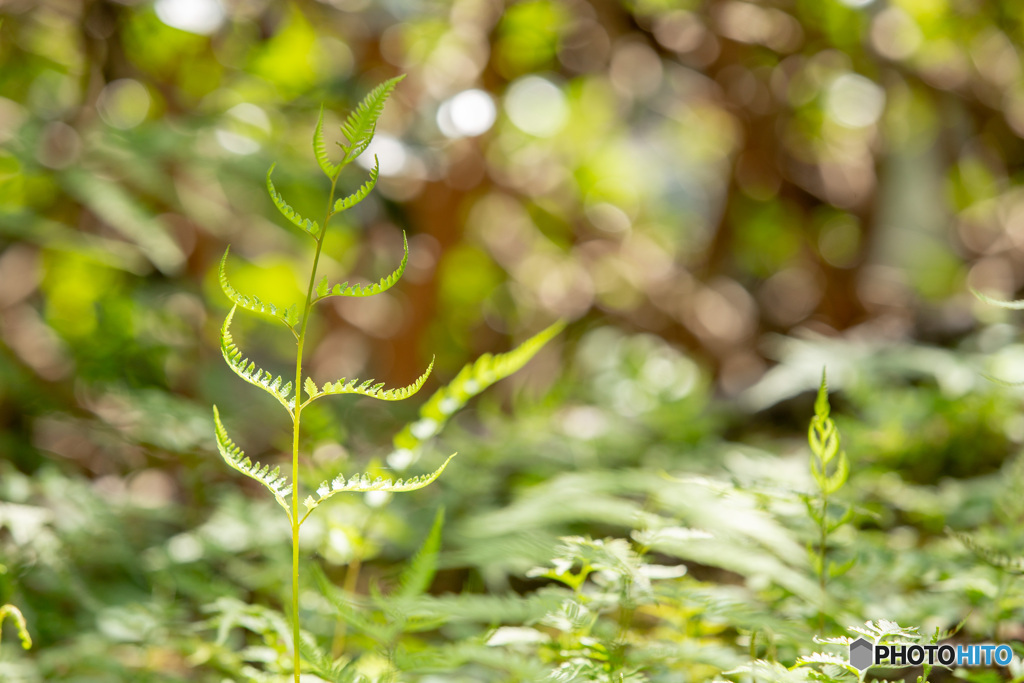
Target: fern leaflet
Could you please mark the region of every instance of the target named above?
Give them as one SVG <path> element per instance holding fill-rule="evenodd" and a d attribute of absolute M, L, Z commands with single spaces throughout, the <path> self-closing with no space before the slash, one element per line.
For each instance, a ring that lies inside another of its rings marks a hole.
<path fill-rule="evenodd" d="M 253 463 L 233 441 L 228 435 L 219 416 L 218 408 L 213 406 L 217 446 L 220 453 L 227 464 L 234 469 L 258 481 L 271 491 L 277 501 L 285 510 L 291 520 L 291 512 L 285 499 L 291 494 L 291 487 L 288 483 L 287 478 L 280 474 L 280 466 L 271 470 L 269 465 L 263 465 L 259 462 Z"/>
<path fill-rule="evenodd" d="M 328 178 L 333 181 L 340 171 L 341 165 L 332 164 L 327 154 L 323 134 L 323 105 L 321 105 L 320 113 L 314 133 L 313 142 L 314 153 L 319 166 Z"/>
<path fill-rule="evenodd" d="M 286 409 L 290 415 L 294 415 L 293 411 L 296 400 L 291 396 L 292 382 L 287 382 L 282 387 L 282 376 L 275 377 L 270 373 L 256 366 L 254 362 L 249 361 L 235 345 L 229 328 L 237 307 L 235 304 L 226 317 L 221 330 L 221 348 L 223 357 L 231 369 L 239 376 L 247 382 L 263 389 L 275 397 Z"/>
<path fill-rule="evenodd" d="M 31 636 L 28 631 L 26 621 L 22 613 L 19 608 L 11 604 L 5 604 L 0 609 L 0 627 L 6 617 L 10 616 L 13 620 L 21 642 L 22 647 L 26 650 L 31 648 L 32 644 Z"/>
<path fill-rule="evenodd" d="M 413 598 L 423 595 L 429 587 L 436 573 L 441 540 L 441 535 L 444 519 L 444 507 L 438 509 L 430 533 L 424 543 L 399 576 L 399 589 L 397 595 L 401 598 Z"/>
<path fill-rule="evenodd" d="M 370 170 L 369 178 L 356 192 L 346 197 L 337 200 L 334 205 L 332 215 L 348 209 L 354 206 L 363 200 L 375 186 L 379 175 L 379 162 L 375 154 L 374 159 L 374 167 Z"/>
<path fill-rule="evenodd" d="M 319 237 L 320 227 L 316 221 L 305 219 L 299 214 L 285 201 L 280 193 L 276 191 L 271 179 L 271 176 L 276 164 L 272 164 L 267 174 L 266 181 L 267 188 L 273 202 L 283 216 L 290 222 L 306 232 L 315 239 Z"/>
<path fill-rule="evenodd" d="M 403 79 L 405 75 L 401 75 L 383 82 L 368 93 L 355 110 L 349 115 L 341 126 L 342 131 L 350 143 L 346 149 L 346 161 L 351 161 L 360 155 L 372 141 L 377 121 L 382 113 L 385 102 L 398 83 Z"/>
<path fill-rule="evenodd" d="M 952 535 L 979 558 L 992 566 L 1003 570 L 1011 574 L 1024 574 L 1024 558 L 1003 553 L 981 542 L 971 535 L 965 533 L 947 529 L 948 533 Z"/>
<path fill-rule="evenodd" d="M 219 274 L 219 279 L 222 290 L 232 303 L 246 310 L 271 316 L 282 322 L 295 334 L 293 327 L 298 323 L 298 314 L 297 309 L 294 305 L 286 308 L 279 308 L 273 304 L 264 302 L 255 296 L 242 295 L 229 282 L 226 275 L 226 263 L 230 250 L 229 246 L 220 261 Z"/>
<path fill-rule="evenodd" d="M 383 389 L 383 383 L 374 383 L 373 379 L 362 381 L 354 378 L 350 380 L 343 378 L 333 383 L 329 382 L 324 384 L 322 389 L 318 390 L 315 383 L 311 378 L 307 378 L 303 386 L 309 397 L 302 405 L 304 407 L 320 396 L 342 394 L 356 394 L 387 401 L 403 400 L 417 393 L 431 373 L 434 362 L 433 358 L 425 372 L 412 383 L 404 387 L 389 389 Z"/>
<path fill-rule="evenodd" d="M 403 232 L 403 241 L 404 255 L 398 268 L 375 284 L 363 285 L 356 284 L 350 286 L 347 281 L 336 285 L 331 289 L 327 277 L 322 278 L 316 289 L 316 296 L 313 301 L 314 303 L 330 296 L 365 297 L 372 296 L 386 291 L 395 285 L 403 275 L 408 262 L 409 255 L 408 240 Z"/>
<path fill-rule="evenodd" d="M 474 362 L 466 365 L 450 383 L 433 394 L 421 408 L 419 420 L 404 427 L 394 439 L 394 445 L 397 450 L 404 450 L 411 454 L 425 440 L 438 433 L 449 418 L 472 398 L 494 383 L 516 372 L 528 362 L 541 348 L 564 328 L 564 322 L 559 321 L 538 333 L 511 351 L 499 355 L 484 354 Z M 401 460 L 412 462 L 410 457 Z"/>
<path fill-rule="evenodd" d="M 357 672 L 354 660 L 343 657 L 334 661 L 329 654 L 318 647 L 315 637 L 303 630 L 300 639 L 300 650 L 312 672 L 325 682 L 334 683 L 365 683 L 366 679 Z"/>
<path fill-rule="evenodd" d="M 317 497 L 309 496 L 305 499 L 304 504 L 307 510 L 303 520 L 318 506 L 326 500 L 339 493 L 346 492 L 367 492 L 371 491 L 404 492 L 412 491 L 425 487 L 437 479 L 443 472 L 456 454 L 452 453 L 441 466 L 431 473 L 405 479 L 400 478 L 396 480 L 382 477 L 378 477 L 371 479 L 369 474 L 363 473 L 354 475 L 346 481 L 345 477 L 341 475 L 330 481 L 326 480 L 321 483 L 316 491 Z"/>

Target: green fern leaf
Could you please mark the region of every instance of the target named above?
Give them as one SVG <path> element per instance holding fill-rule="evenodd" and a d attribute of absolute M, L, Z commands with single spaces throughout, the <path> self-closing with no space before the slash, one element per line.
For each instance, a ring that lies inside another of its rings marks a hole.
<path fill-rule="evenodd" d="M 225 252 L 220 262 L 219 273 L 219 279 L 222 290 L 232 303 L 246 310 L 271 316 L 282 322 L 291 329 L 298 321 L 298 313 L 296 307 L 279 308 L 273 304 L 261 301 L 258 297 L 242 295 L 229 282 L 226 275 L 226 263 L 230 249 L 230 245 Z"/>
<path fill-rule="evenodd" d="M 485 354 L 472 363 L 466 365 L 450 383 L 433 394 L 420 410 L 420 419 L 404 427 L 394 439 L 395 449 L 413 452 L 427 439 L 438 433 L 451 416 L 465 405 L 470 399 L 491 385 L 519 370 L 549 341 L 564 328 L 564 322 L 559 321 L 525 341 L 512 351 L 497 355 Z"/>
<path fill-rule="evenodd" d="M 865 637 L 876 643 L 893 642 L 920 641 L 919 627 L 903 627 L 899 623 L 889 620 L 881 619 L 877 621 L 866 621 L 863 626 L 849 626 L 847 630 Z"/>
<path fill-rule="evenodd" d="M 374 166 L 370 172 L 369 179 L 354 193 L 346 197 L 337 200 L 334 205 L 332 213 L 339 213 L 354 206 L 363 200 L 375 186 L 379 175 L 379 162 L 375 154 L 374 159 Z"/>
<path fill-rule="evenodd" d="M 300 652 L 311 672 L 327 683 L 367 683 L 367 679 L 358 673 L 355 660 L 343 657 L 335 661 L 331 658 L 330 654 L 320 649 L 314 636 L 306 631 L 302 631 L 300 637 Z"/>
<path fill-rule="evenodd" d="M 409 253 L 408 242 L 405 234 L 403 232 L 403 241 L 404 255 L 398 268 L 375 284 L 365 285 L 350 285 L 347 281 L 330 289 L 326 279 L 321 280 L 317 288 L 317 296 L 314 303 L 330 296 L 365 297 L 376 295 L 388 290 L 400 280 L 408 263 Z"/>
<path fill-rule="evenodd" d="M 271 176 L 276 164 L 272 164 L 267 174 L 266 181 L 268 191 L 274 204 L 285 218 L 294 225 L 305 231 L 314 238 L 318 237 L 320 230 L 319 224 L 315 221 L 305 219 L 293 209 L 290 205 L 286 203 L 281 194 L 277 192 L 271 180 Z"/>
<path fill-rule="evenodd" d="M 259 462 L 253 463 L 233 441 L 228 435 L 219 416 L 219 410 L 214 405 L 213 409 L 214 415 L 216 439 L 219 452 L 227 464 L 234 469 L 254 479 L 264 485 L 274 495 L 276 500 L 285 510 L 291 519 L 291 512 L 285 499 L 291 494 L 291 487 L 286 478 L 280 474 L 280 466 L 271 470 L 269 465 L 263 465 Z"/>
<path fill-rule="evenodd" d="M 1019 310 L 1024 309 L 1024 300 L 1018 300 L 1010 301 L 998 299 L 988 296 L 973 288 L 971 288 L 971 292 L 980 300 L 985 303 L 995 306 L 1008 309 Z"/>
<path fill-rule="evenodd" d="M 845 452 L 840 452 L 838 462 L 835 469 L 831 475 L 823 476 L 823 490 L 826 495 L 830 495 L 840 490 L 846 482 L 849 475 L 849 464 Z"/>
<path fill-rule="evenodd" d="M 267 639 L 273 639 L 279 642 L 287 642 L 292 632 L 284 615 L 270 608 L 247 604 L 234 598 L 220 597 L 203 610 L 213 617 L 207 624 L 216 628 L 216 644 L 221 647 L 228 641 L 234 629 L 239 628 Z"/>
<path fill-rule="evenodd" d="M 377 121 L 382 113 L 385 102 L 398 83 L 403 79 L 404 74 L 386 81 L 380 84 L 368 93 L 356 109 L 349 115 L 341 126 L 341 130 L 348 140 L 350 145 L 346 148 L 346 161 L 351 161 L 358 157 L 366 148 L 372 140 Z"/>
<path fill-rule="evenodd" d="M 822 464 L 828 464 L 839 453 L 840 436 L 833 420 L 829 417 L 830 408 L 825 370 L 823 369 L 822 378 L 815 404 L 815 415 L 810 424 L 808 434 L 809 443 L 812 451 Z"/>
<path fill-rule="evenodd" d="M 1011 555 L 997 550 L 978 540 L 974 536 L 947 528 L 947 532 L 951 534 L 979 558 L 992 566 L 1003 570 L 1011 574 L 1024 574 L 1024 557 Z"/>
<path fill-rule="evenodd" d="M 444 519 L 444 507 L 438 509 L 429 535 L 419 550 L 403 570 L 399 577 L 399 589 L 397 593 L 398 597 L 408 599 L 420 596 L 427 591 L 436 573 L 441 541 L 441 535 Z"/>
<path fill-rule="evenodd" d="M 322 390 L 313 395 L 304 403 L 303 407 L 318 397 L 327 395 L 348 394 L 356 394 L 387 401 L 403 400 L 417 393 L 431 373 L 434 363 L 433 358 L 425 372 L 412 383 L 404 387 L 389 389 L 383 389 L 384 383 L 376 383 L 371 379 L 360 382 L 360 380 L 343 378 L 333 383 L 329 382 L 324 384 Z M 316 385 L 308 377 L 304 385 L 308 388 L 311 384 L 314 389 Z"/>
<path fill-rule="evenodd" d="M 0 609 L 0 627 L 4 621 L 9 615 L 13 620 L 20 639 L 22 647 L 26 650 L 31 648 L 32 644 L 31 636 L 28 631 L 26 621 L 22 613 L 18 607 L 10 604 L 5 604 Z"/>
<path fill-rule="evenodd" d="M 425 487 L 437 479 L 443 472 L 456 454 L 451 454 L 441 466 L 431 473 L 406 479 L 400 479 L 395 480 L 378 476 L 372 479 L 369 474 L 363 473 L 354 475 L 347 480 L 342 474 L 332 480 L 326 480 L 321 483 L 316 491 L 317 497 L 309 496 L 304 502 L 307 511 L 303 519 L 308 516 L 310 512 L 326 500 L 339 493 L 348 492 L 368 492 L 372 491 L 405 492 L 416 490 Z"/>
<path fill-rule="evenodd" d="M 313 142 L 314 154 L 321 169 L 330 180 L 334 180 L 340 171 L 341 165 L 332 164 L 327 154 L 323 134 L 323 105 L 321 105 L 319 117 L 314 133 Z"/>
<path fill-rule="evenodd" d="M 251 384 L 263 389 L 272 395 L 288 410 L 289 414 L 293 414 L 295 399 L 291 396 L 292 382 L 287 382 L 282 385 L 282 376 L 275 377 L 270 373 L 260 368 L 243 356 L 242 352 L 235 345 L 229 328 L 237 307 L 235 304 L 226 317 L 221 330 L 221 348 L 223 357 L 231 369 L 240 377 Z"/>
<path fill-rule="evenodd" d="M 820 420 L 828 418 L 830 411 L 830 405 L 828 399 L 828 387 L 827 382 L 826 369 L 823 367 L 821 382 L 815 403 L 815 417 Z"/>

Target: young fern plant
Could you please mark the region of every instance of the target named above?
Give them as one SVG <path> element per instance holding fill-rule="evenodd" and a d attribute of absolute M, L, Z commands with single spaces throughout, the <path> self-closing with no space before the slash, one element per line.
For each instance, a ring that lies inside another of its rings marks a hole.
<path fill-rule="evenodd" d="M 266 184 L 271 200 L 284 217 L 314 241 L 315 247 L 306 295 L 302 305 L 283 308 L 237 291 L 225 273 L 230 247 L 220 262 L 219 279 L 223 291 L 233 305 L 222 326 L 220 343 L 225 362 L 240 378 L 274 396 L 292 420 L 291 480 L 281 473 L 281 468 L 251 461 L 228 435 L 215 405 L 213 410 L 218 450 L 229 466 L 261 483 L 273 495 L 289 519 L 292 535 L 292 573 L 291 616 L 294 681 L 299 683 L 301 671 L 300 645 L 310 651 L 301 636 L 299 613 L 299 536 L 301 527 L 317 507 L 338 493 L 379 491 L 396 493 L 421 489 L 437 479 L 456 454 L 452 454 L 431 473 L 407 478 L 372 477 L 364 472 L 347 477 L 341 474 L 320 484 L 299 503 L 299 448 L 302 411 L 315 401 L 330 395 L 361 395 L 388 402 L 406 399 L 420 390 L 433 369 L 433 360 L 415 381 L 404 387 L 387 389 L 376 381 L 343 378 L 320 385 L 303 373 L 303 356 L 310 316 L 314 305 L 331 297 L 369 297 L 393 288 L 404 272 L 409 258 L 408 240 L 403 240 L 404 255 L 396 270 L 371 285 L 331 284 L 326 276 L 317 281 L 317 270 L 329 219 L 359 204 L 377 183 L 379 168 L 377 159 L 365 183 L 350 195 L 335 199 L 338 180 L 342 170 L 361 155 L 369 145 L 386 101 L 403 76 L 398 76 L 375 87 L 340 126 L 348 144 L 338 143 L 343 157 L 335 164 L 328 157 L 324 140 L 322 108 L 313 136 L 313 149 L 319 166 L 331 184 L 323 224 L 304 218 L 287 203 L 272 182 L 273 164 L 267 173 Z M 389 457 L 389 463 L 395 470 L 404 470 L 421 453 L 423 441 L 437 433 L 448 418 L 484 388 L 519 369 L 563 327 L 559 321 L 513 350 L 496 356 L 486 355 L 465 367 L 448 386 L 441 389 L 426 404 L 419 420 L 396 436 L 396 452 L 406 457 Z M 232 337 L 230 326 L 238 308 L 270 317 L 288 329 L 296 341 L 294 382 L 260 368 L 243 354 Z M 314 650 L 312 662 L 320 667 L 322 655 Z"/>
<path fill-rule="evenodd" d="M 280 468 L 251 462 L 229 436 L 221 420 L 217 406 L 213 407 L 217 447 L 229 466 L 263 484 L 273 495 L 288 516 L 292 534 L 292 594 L 291 598 L 294 677 L 297 683 L 301 673 L 299 602 L 299 536 L 301 526 L 320 503 L 338 493 L 378 490 L 389 491 L 410 491 L 426 486 L 439 476 L 453 455 L 431 474 L 403 480 L 394 480 L 357 474 L 347 479 L 342 475 L 320 484 L 317 498 L 306 496 L 302 512 L 299 507 L 299 447 L 302 410 L 313 402 L 327 395 L 354 394 L 390 401 L 407 398 L 420 389 L 431 371 L 433 363 L 410 385 L 396 389 L 384 389 L 382 383 L 344 378 L 319 386 L 309 377 L 303 378 L 303 354 L 311 311 L 316 303 L 333 296 L 363 297 L 378 294 L 392 287 L 402 275 L 408 260 L 408 242 L 404 241 L 404 257 L 396 270 L 378 283 L 365 287 L 344 283 L 331 287 L 326 277 L 317 284 L 317 270 L 328 223 L 332 217 L 355 206 L 366 197 L 376 184 L 380 167 L 376 159 L 367 181 L 352 194 L 336 200 L 335 195 L 341 171 L 360 156 L 370 143 L 386 100 L 402 76 L 381 83 L 369 93 L 340 126 L 348 144 L 338 143 L 343 153 L 341 162 L 331 163 L 324 144 L 322 108 L 313 137 L 314 154 L 321 169 L 331 184 L 323 225 L 300 216 L 275 188 L 272 180 L 273 164 L 267 173 L 266 184 L 272 201 L 286 219 L 315 242 L 315 250 L 306 294 L 300 313 L 295 307 L 279 308 L 256 297 L 243 295 L 232 286 L 226 274 L 227 251 L 221 260 L 219 277 L 223 292 L 234 303 L 221 328 L 221 350 L 226 363 L 239 377 L 271 394 L 285 409 L 292 421 L 291 482 L 281 473 Z M 284 325 L 297 340 L 294 383 L 273 375 L 245 357 L 236 345 L 230 331 L 231 322 L 238 308 L 269 316 Z"/>
<path fill-rule="evenodd" d="M 810 465 L 811 473 L 818 490 L 817 496 L 805 496 L 804 501 L 810 516 L 817 528 L 817 544 L 808 543 L 808 552 L 819 582 L 821 600 L 825 600 L 828 579 L 844 573 L 852 567 L 854 559 L 841 565 L 836 565 L 828 560 L 829 535 L 851 519 L 853 508 L 848 507 L 837 515 L 830 498 L 843 487 L 849 475 L 849 466 L 845 452 L 840 450 L 840 438 L 838 430 L 830 415 L 826 374 L 823 370 L 821 383 L 815 403 L 815 415 L 811 421 L 808 432 L 808 440 L 811 452 Z M 819 612 L 819 631 L 824 632 L 825 609 L 823 605 Z"/>

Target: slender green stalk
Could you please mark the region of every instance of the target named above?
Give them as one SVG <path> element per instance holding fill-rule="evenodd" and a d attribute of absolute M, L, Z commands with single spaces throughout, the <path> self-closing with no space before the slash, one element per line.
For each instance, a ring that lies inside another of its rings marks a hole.
<path fill-rule="evenodd" d="M 302 365 L 304 344 L 313 301 L 313 292 L 317 274 L 318 264 L 328 223 L 333 214 L 332 209 L 338 176 L 336 174 L 332 180 L 323 226 L 316 240 L 316 248 L 304 304 L 301 326 L 297 343 L 295 383 L 296 397 L 293 422 L 292 473 L 291 521 L 292 525 L 292 593 L 294 677 L 295 683 L 299 683 L 301 662 L 299 645 L 300 637 L 299 602 L 299 537 L 301 521 L 298 510 L 299 492 L 299 462 L 300 420 L 303 403 L 299 400 L 302 383 Z"/>
<path fill-rule="evenodd" d="M 820 510 L 818 560 L 819 585 L 822 603 L 819 609 L 819 621 L 818 628 L 820 637 L 824 637 L 825 631 L 825 605 L 828 574 L 826 563 L 827 558 L 828 534 L 828 516 L 829 502 L 827 489 L 821 489 L 821 506 Z"/>

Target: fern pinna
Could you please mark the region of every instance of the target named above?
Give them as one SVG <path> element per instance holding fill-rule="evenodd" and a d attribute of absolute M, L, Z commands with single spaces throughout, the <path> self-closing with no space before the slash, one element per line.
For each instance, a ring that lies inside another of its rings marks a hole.
<path fill-rule="evenodd" d="M 227 275 L 228 250 L 219 263 L 219 280 L 224 293 L 233 305 L 222 325 L 220 339 L 224 361 L 240 378 L 272 395 L 288 413 L 293 427 L 291 481 L 276 467 L 251 461 L 229 436 L 215 405 L 213 409 L 217 448 L 229 466 L 266 486 L 289 517 L 292 533 L 292 623 L 294 680 L 298 683 L 301 670 L 298 578 L 299 574 L 299 527 L 320 504 L 338 493 L 379 491 L 398 492 L 417 490 L 433 482 L 446 469 L 454 454 L 432 472 L 419 476 L 392 479 L 359 473 L 349 476 L 342 474 L 323 482 L 303 500 L 304 512 L 299 509 L 299 448 L 302 410 L 325 395 L 354 394 L 389 401 L 402 400 L 415 394 L 425 383 L 433 367 L 432 361 L 419 378 L 406 387 L 388 388 L 374 381 L 343 378 L 318 385 L 311 377 L 303 377 L 303 352 L 312 306 L 329 297 L 369 297 L 385 291 L 396 284 L 404 272 L 409 256 L 408 241 L 404 242 L 404 256 L 396 269 L 372 285 L 331 284 L 326 277 L 317 282 L 317 268 L 330 218 L 359 204 L 377 183 L 379 167 L 376 161 L 367 181 L 352 194 L 336 200 L 335 193 L 340 172 L 368 148 L 386 100 L 401 79 L 402 75 L 377 85 L 340 126 L 347 143 L 338 142 L 343 158 L 336 164 L 328 157 L 323 134 L 323 113 L 322 109 L 313 135 L 313 148 L 318 164 L 330 182 L 330 192 L 323 224 L 302 217 L 277 190 L 272 182 L 273 165 L 267 173 L 266 184 L 272 201 L 284 218 L 314 241 L 315 249 L 305 300 L 302 305 L 283 308 L 238 291 L 230 282 Z M 447 417 L 485 387 L 521 368 L 562 326 L 558 322 L 506 355 L 486 356 L 465 367 L 448 386 L 438 391 L 422 412 L 418 424 L 430 419 L 435 426 L 429 433 L 410 440 L 410 428 L 406 427 L 396 440 L 396 445 L 415 446 L 418 454 L 421 439 L 435 434 Z M 287 328 L 297 341 L 294 381 L 275 375 L 257 366 L 237 346 L 229 328 L 238 309 L 269 316 Z M 402 464 L 393 463 L 398 470 L 412 462 L 407 456 Z"/>

